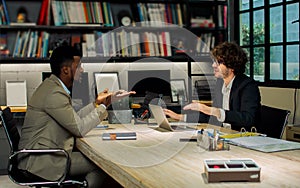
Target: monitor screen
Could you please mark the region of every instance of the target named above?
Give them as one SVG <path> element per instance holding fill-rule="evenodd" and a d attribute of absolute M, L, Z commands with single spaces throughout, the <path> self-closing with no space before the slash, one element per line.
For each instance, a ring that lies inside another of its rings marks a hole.
<path fill-rule="evenodd" d="M 116 91 L 120 90 L 120 86 L 119 81 L 118 72 L 94 72 L 94 79 L 96 88 L 96 92 L 99 93 L 103 91 L 105 89 L 109 89 L 109 91 Z"/>
<path fill-rule="evenodd" d="M 136 91 L 136 94 L 132 96 L 135 97 L 145 97 L 147 91 L 159 94 L 161 94 L 164 96 L 171 96 L 170 77 L 170 70 L 135 70 L 133 71 L 128 71 L 128 90 Z"/>

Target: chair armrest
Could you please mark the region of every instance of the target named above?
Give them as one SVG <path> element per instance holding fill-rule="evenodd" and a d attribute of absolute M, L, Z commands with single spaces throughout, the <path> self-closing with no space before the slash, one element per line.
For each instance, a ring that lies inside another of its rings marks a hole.
<path fill-rule="evenodd" d="M 10 161 L 14 158 L 21 153 L 42 154 L 59 153 L 63 153 L 66 159 L 66 165 L 65 170 L 62 176 L 57 180 L 59 184 L 60 185 L 65 179 L 67 175 L 70 164 L 70 158 L 68 153 L 63 149 L 24 149 L 13 152 L 9 157 L 9 161 Z"/>

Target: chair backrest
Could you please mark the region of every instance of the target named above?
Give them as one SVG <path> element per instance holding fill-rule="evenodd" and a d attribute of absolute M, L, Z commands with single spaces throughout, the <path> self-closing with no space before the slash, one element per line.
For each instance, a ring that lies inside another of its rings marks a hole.
<path fill-rule="evenodd" d="M 285 128 L 288 122 L 288 119 L 290 112 L 289 110 L 286 110 L 268 106 L 264 105 L 262 105 L 261 108 L 261 117 L 260 128 L 259 132 L 265 134 L 269 137 L 277 138 L 281 138 L 283 134 Z"/>
<path fill-rule="evenodd" d="M 3 125 L 7 137 L 11 150 L 11 152 L 17 151 L 18 150 L 18 146 L 20 138 L 20 136 L 18 130 L 16 126 L 17 125 L 17 121 L 13 118 L 13 114 L 11 112 L 10 108 L 8 107 L 3 110 L 0 111 L 2 125 Z"/>
<path fill-rule="evenodd" d="M 23 150 L 19 151 L 18 148 L 20 137 L 17 127 L 16 128 L 17 123 L 13 116 L 9 107 L 8 107 L 3 110 L 0 109 L 0 124 L 3 125 L 6 134 L 11 150 L 11 154 L 9 158 L 8 165 L 8 175 L 13 182 L 17 184 L 26 186 L 47 187 L 52 187 L 54 186 L 59 187 L 63 185 L 79 185 L 83 187 L 87 187 L 87 181 L 79 181 L 67 179 L 63 179 L 63 181 L 52 181 L 46 180 L 29 172 L 25 170 L 18 169 L 18 160 L 17 155 L 20 153 L 34 153 L 34 150 Z M 36 150 L 36 153 L 41 154 L 43 150 Z M 54 149 L 53 153 L 57 153 L 57 149 Z M 50 149 L 44 152 L 49 154 Z M 69 160 L 69 156 L 67 156 L 67 160 Z"/>
<path fill-rule="evenodd" d="M 18 146 L 20 138 L 20 136 L 18 130 L 16 126 L 17 125 L 17 121 L 13 118 L 13 115 L 10 108 L 8 107 L 3 110 L 0 109 L 0 119 L 6 134 L 11 151 L 10 150 L 11 154 L 12 154 L 17 151 L 18 151 Z M 25 178 L 24 179 L 24 174 L 20 172 L 17 166 L 18 162 L 16 157 L 14 158 L 10 158 L 8 162 L 8 174 L 11 179 L 15 182 L 22 182 Z M 27 182 L 30 182 L 29 178 Z"/>

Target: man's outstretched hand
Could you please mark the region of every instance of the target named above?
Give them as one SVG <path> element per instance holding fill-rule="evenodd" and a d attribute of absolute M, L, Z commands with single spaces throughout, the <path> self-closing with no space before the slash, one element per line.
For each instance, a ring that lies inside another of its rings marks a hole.
<path fill-rule="evenodd" d="M 133 91 L 119 90 L 115 92 L 114 91 L 111 97 L 111 101 L 114 102 L 128 96 L 132 94 L 137 94 L 135 93 L 137 92 Z"/>

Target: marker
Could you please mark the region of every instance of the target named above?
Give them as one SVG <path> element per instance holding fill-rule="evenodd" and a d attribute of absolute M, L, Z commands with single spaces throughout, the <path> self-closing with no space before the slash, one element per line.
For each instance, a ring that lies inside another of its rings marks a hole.
<path fill-rule="evenodd" d="M 143 119 L 144 119 L 144 118 L 148 112 L 147 108 L 142 114 L 140 118 Z"/>

